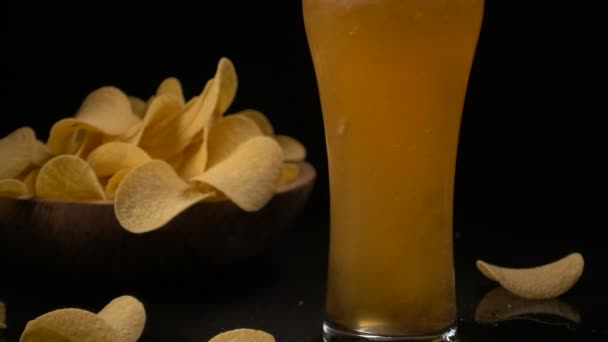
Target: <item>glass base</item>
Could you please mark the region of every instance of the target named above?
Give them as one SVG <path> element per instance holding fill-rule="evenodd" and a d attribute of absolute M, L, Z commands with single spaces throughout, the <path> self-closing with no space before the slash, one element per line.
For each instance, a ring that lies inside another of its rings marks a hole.
<path fill-rule="evenodd" d="M 323 342 L 355 342 L 378 341 L 404 341 L 427 342 L 457 342 L 457 329 L 455 324 L 449 327 L 444 331 L 440 333 L 421 336 L 384 336 L 376 335 L 364 332 L 355 331 L 345 328 L 334 323 L 325 321 L 323 325 Z"/>

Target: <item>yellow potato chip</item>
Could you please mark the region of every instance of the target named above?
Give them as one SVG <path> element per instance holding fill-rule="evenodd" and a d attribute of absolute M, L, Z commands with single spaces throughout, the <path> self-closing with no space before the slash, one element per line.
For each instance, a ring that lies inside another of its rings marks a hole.
<path fill-rule="evenodd" d="M 142 136 L 138 144 L 154 158 L 161 159 L 167 159 L 181 152 L 203 128 L 204 122 L 201 111 L 208 98 L 206 91 L 209 91 L 207 86 L 201 95 L 194 98 L 184 107 L 176 111 L 174 105 L 170 110 L 170 114 L 164 113 L 163 120 L 153 119 L 154 112 L 150 112 L 146 117 Z M 160 95 L 156 97 L 155 103 L 162 99 L 166 102 L 176 101 L 172 96 L 166 95 Z M 151 119 L 146 120 L 149 114 Z"/>
<path fill-rule="evenodd" d="M 166 159 L 165 161 L 169 164 L 176 170 L 178 170 L 181 166 L 184 160 L 184 153 L 179 153 Z"/>
<path fill-rule="evenodd" d="M 36 194 L 35 187 L 36 182 L 40 169 L 41 168 L 33 168 L 27 175 L 24 179 L 24 182 L 28 190 L 28 193 L 32 195 Z"/>
<path fill-rule="evenodd" d="M 103 143 L 111 142 L 116 141 L 126 142 L 132 144 L 138 144 L 140 140 L 143 133 L 144 121 L 142 121 L 132 126 L 124 132 L 118 137 L 110 136 L 104 136 L 104 140 Z"/>
<path fill-rule="evenodd" d="M 66 154 L 71 154 L 81 156 L 86 158 L 87 154 L 104 141 L 111 141 L 116 138 L 113 136 L 106 136 L 97 128 L 73 118 L 67 118 L 57 122 L 52 126 L 47 143 L 48 148 L 51 153 L 55 155 Z"/>
<path fill-rule="evenodd" d="M 136 342 L 140 337 L 144 329 L 146 321 L 146 312 L 143 304 L 138 300 L 131 296 L 122 296 L 117 298 L 116 298 L 106 305 L 98 314 L 98 316 L 107 322 L 112 327 L 119 337 L 121 342 Z"/>
<path fill-rule="evenodd" d="M 267 204 L 275 193 L 281 175 L 283 159 L 282 149 L 274 139 L 264 136 L 258 136 L 248 140 L 237 147 L 232 154 L 199 176 L 192 178 L 195 183 L 211 186 L 222 193 L 244 211 L 257 211 Z"/>
<path fill-rule="evenodd" d="M 195 136 L 201 132 L 203 128 L 221 116 L 232 102 L 236 93 L 236 73 L 231 62 L 226 59 L 221 59 L 214 78 L 208 81 L 200 95 L 191 99 L 182 111 L 157 123 L 146 123 L 139 144 L 145 150 L 155 159 L 167 159 L 181 152 L 193 142 Z M 163 95 L 157 93 L 157 98 Z"/>
<path fill-rule="evenodd" d="M 230 115 L 220 119 L 209 131 L 208 140 L 208 160 L 207 167 L 210 168 L 217 164 L 232 154 L 237 147 L 251 138 L 262 135 L 262 131 L 254 121 L 244 116 Z"/>
<path fill-rule="evenodd" d="M 219 96 L 216 109 L 216 113 L 219 115 L 223 115 L 230 106 L 235 98 L 238 86 L 237 74 L 233 63 L 227 58 L 223 57 L 219 61 L 214 79 L 215 79 L 219 86 Z"/>
<path fill-rule="evenodd" d="M 215 114 L 219 93 L 219 87 L 217 82 L 212 79 L 206 85 L 202 95 L 201 107 L 198 115 L 197 115 L 188 135 L 195 129 L 200 129 L 194 136 L 190 144 L 184 147 L 183 154 L 183 160 L 179 167 L 179 175 L 184 179 L 189 179 L 194 176 L 202 174 L 206 168 L 208 159 L 207 142 L 210 128 L 214 122 L 218 118 Z"/>
<path fill-rule="evenodd" d="M 160 228 L 179 214 L 194 204 L 206 198 L 212 197 L 213 193 L 202 193 L 182 180 L 167 162 L 160 160 L 150 160 L 130 172 L 119 185 L 115 197 L 115 215 L 122 226 L 127 230 L 133 233 L 145 233 Z"/>
<path fill-rule="evenodd" d="M 29 127 L 21 127 L 0 140 L 0 179 L 15 178 L 27 169 L 31 165 L 34 160 L 33 152 L 36 147 L 35 145 L 36 140 L 34 131 Z"/>
<path fill-rule="evenodd" d="M 192 121 L 190 125 L 186 126 L 185 130 L 182 131 L 185 136 L 194 138 L 202 133 L 204 127 L 209 125 L 215 120 L 214 115 L 214 111 L 217 105 L 219 94 L 219 86 L 217 86 L 217 82 L 212 79 L 207 82 L 201 94 L 198 98 L 197 103 L 193 103 L 192 108 L 189 112 L 184 114 L 186 118 L 184 122 Z"/>
<path fill-rule="evenodd" d="M 87 161 L 97 176 L 98 177 L 110 176 L 114 174 L 118 171 L 125 168 L 131 168 L 136 167 L 151 159 L 147 153 L 139 147 L 135 145 L 122 142 L 109 142 L 98 147 L 89 154 Z"/>
<path fill-rule="evenodd" d="M 97 342 L 134 342 L 139 339 L 144 329 L 146 318 L 145 308 L 138 300 L 130 296 L 121 296 L 111 301 L 97 314 L 88 311 L 75 308 L 58 309 L 42 315 L 28 322 L 21 336 L 20 342 L 82 342 L 86 341 Z"/>
<path fill-rule="evenodd" d="M 27 186 L 24 182 L 17 179 L 2 179 L 0 182 L 0 197 L 18 198 L 26 196 L 30 194 Z"/>
<path fill-rule="evenodd" d="M 183 150 L 183 158 L 181 163 L 177 169 L 180 177 L 185 180 L 189 180 L 193 177 L 201 174 L 205 171 L 207 164 L 208 156 L 207 139 L 202 139 L 202 138 L 194 141 Z"/>
<path fill-rule="evenodd" d="M 74 342 L 74 341 L 64 336 L 59 333 L 42 326 L 37 326 L 33 329 L 30 329 L 27 334 L 22 334 L 20 342 L 26 341 L 31 342 Z"/>
<path fill-rule="evenodd" d="M 275 338 L 271 335 L 266 332 L 260 330 L 248 329 L 235 329 L 219 334 L 212 338 L 209 342 L 275 342 Z"/>
<path fill-rule="evenodd" d="M 185 104 L 185 99 L 183 94 L 183 90 L 180 82 L 177 78 L 173 77 L 168 77 L 161 82 L 157 89 L 156 96 L 166 94 L 172 96 L 179 100 L 182 105 Z"/>
<path fill-rule="evenodd" d="M 270 136 L 274 136 L 274 129 L 270 121 L 264 114 L 259 111 L 250 109 L 247 109 L 234 114 L 235 115 L 243 115 L 253 120 L 259 127 L 262 131 L 264 135 Z"/>
<path fill-rule="evenodd" d="M 509 292 L 501 287 L 497 287 L 485 295 L 478 305 L 475 312 L 475 321 L 482 324 L 491 324 L 530 315 L 549 315 L 563 318 L 579 324 L 582 319 L 580 313 L 568 304 L 557 299 L 546 299 L 532 300 L 519 297 Z"/>
<path fill-rule="evenodd" d="M 291 163 L 284 163 L 282 166 L 282 171 L 280 180 L 279 185 L 281 186 L 285 186 L 290 184 L 294 182 L 298 177 L 300 173 L 300 169 L 298 165 L 299 164 Z"/>
<path fill-rule="evenodd" d="M 108 135 L 119 135 L 127 129 L 140 121 L 138 117 L 132 113 L 131 104 L 126 94 L 116 87 L 108 86 L 104 86 L 90 93 L 83 101 L 76 115 L 76 119 L 91 126 L 96 128 L 101 132 Z"/>
<path fill-rule="evenodd" d="M 0 301 L 0 329 L 5 329 L 7 328 L 6 321 L 6 310 L 5 305 L 4 303 Z"/>
<path fill-rule="evenodd" d="M 489 264 L 479 259 L 476 264 L 481 273 L 491 280 L 497 281 L 502 287 L 516 295 L 529 299 L 546 299 L 558 297 L 572 288 L 579 279 L 582 274 L 584 266 L 584 259 L 580 253 L 573 253 L 561 259 L 545 265 L 529 268 L 507 268 Z"/>
<path fill-rule="evenodd" d="M 49 150 L 45 143 L 39 140 L 35 140 L 32 147 L 32 161 L 31 159 L 32 164 L 36 166 L 41 166 L 45 164 L 48 160 L 52 158 L 52 155 Z"/>
<path fill-rule="evenodd" d="M 96 148 L 102 144 L 103 138 L 103 134 L 98 132 L 88 131 L 83 131 L 84 137 L 80 144 L 79 148 L 75 151 L 74 155 L 75 155 L 85 160 L 91 152 Z"/>
<path fill-rule="evenodd" d="M 49 149 L 52 154 L 78 154 L 83 157 L 96 146 L 91 140 L 97 141 L 98 137 L 86 139 L 85 131 L 95 133 L 101 136 L 113 136 L 118 137 L 140 123 L 141 119 L 132 113 L 131 104 L 127 96 L 117 88 L 109 86 L 105 86 L 94 91 L 85 98 L 74 118 L 63 119 L 54 124 L 51 129 L 47 143 Z M 89 145 L 84 147 L 80 146 L 84 143 Z"/>
<path fill-rule="evenodd" d="M 85 135 L 85 131 L 97 131 L 99 130 L 95 127 L 79 121 L 73 118 L 66 118 L 56 122 L 51 128 L 47 142 L 47 145 L 51 153 L 56 155 L 63 154 L 75 154 L 79 149 Z"/>
<path fill-rule="evenodd" d="M 163 94 L 154 97 L 151 101 L 143 121 L 146 127 L 150 126 L 149 130 L 150 129 L 164 121 L 170 120 L 171 118 L 175 116 L 184 109 L 184 106 L 179 100 L 172 96 L 167 94 Z"/>
<path fill-rule="evenodd" d="M 200 110 L 199 121 L 203 123 L 203 126 L 209 122 L 213 123 L 220 115 L 217 114 L 217 109 L 221 92 L 220 83 L 215 78 L 208 80 L 201 96 L 202 100 Z"/>
<path fill-rule="evenodd" d="M 285 135 L 277 135 L 274 137 L 283 149 L 284 157 L 285 161 L 292 162 L 305 160 L 306 156 L 306 150 L 304 146 L 300 142 L 293 138 Z"/>
<path fill-rule="evenodd" d="M 130 103 L 132 112 L 134 114 L 139 118 L 143 118 L 146 112 L 147 106 L 147 105 L 146 101 L 134 96 L 128 96 L 128 99 Z"/>
<path fill-rule="evenodd" d="M 133 168 L 126 168 L 118 171 L 111 176 L 108 180 L 105 187 L 105 198 L 111 200 L 115 198 L 115 194 L 118 187 L 124 178 Z"/>
<path fill-rule="evenodd" d="M 40 170 L 35 184 L 36 194 L 40 198 L 64 200 L 104 200 L 104 192 L 94 172 L 86 161 L 78 157 L 70 155 L 60 155 L 48 161 Z"/>
<path fill-rule="evenodd" d="M 132 144 L 139 144 L 144 136 L 144 131 L 148 131 L 145 140 L 149 140 L 153 137 L 163 133 L 160 131 L 154 131 L 154 127 L 178 114 L 184 107 L 182 103 L 174 97 L 167 94 L 160 96 L 151 96 L 146 106 L 146 111 L 142 121 L 137 124 L 132 126 L 118 137 L 118 141 L 126 142 Z M 108 139 L 110 142 L 112 139 Z"/>
<path fill-rule="evenodd" d="M 74 308 L 67 308 L 65 309 L 58 309 L 42 315 L 28 322 L 20 338 L 20 342 L 28 342 L 57 341 L 68 342 L 85 341 L 108 342 L 121 342 L 121 336 L 104 319 L 93 313 L 88 311 Z"/>

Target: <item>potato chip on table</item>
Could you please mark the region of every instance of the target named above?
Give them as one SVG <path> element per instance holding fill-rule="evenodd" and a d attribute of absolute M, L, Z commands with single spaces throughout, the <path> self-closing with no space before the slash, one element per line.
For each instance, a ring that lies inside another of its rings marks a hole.
<path fill-rule="evenodd" d="M 42 315 L 28 322 L 20 338 L 20 342 L 83 342 L 87 341 L 96 342 L 136 342 L 140 337 L 144 329 L 146 321 L 146 313 L 143 304 L 131 296 L 121 296 L 111 301 L 98 314 L 77 308 L 67 308 L 55 310 Z"/>
<path fill-rule="evenodd" d="M 266 332 L 260 330 L 250 329 L 241 328 L 232 330 L 219 334 L 212 338 L 209 342 L 275 342 L 275 338 L 271 335 Z"/>
<path fill-rule="evenodd" d="M 544 265 L 527 268 L 510 268 L 493 265 L 481 260 L 477 260 L 477 266 L 481 273 L 488 278 L 499 283 L 506 289 L 512 293 L 524 298 L 533 299 L 547 299 L 559 297 L 573 287 L 582 275 L 584 264 L 583 256 L 579 253 L 572 253 L 556 261 Z"/>

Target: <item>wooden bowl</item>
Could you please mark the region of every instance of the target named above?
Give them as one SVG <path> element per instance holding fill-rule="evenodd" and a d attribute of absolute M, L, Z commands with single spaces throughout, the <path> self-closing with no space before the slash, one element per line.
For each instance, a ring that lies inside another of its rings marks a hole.
<path fill-rule="evenodd" d="M 302 162 L 300 175 L 296 181 L 279 189 L 271 201 L 262 209 L 254 213 L 245 212 L 229 201 L 198 203 L 182 213 L 161 229 L 146 234 L 133 234 L 122 228 L 115 217 L 113 204 L 109 202 L 64 202 L 33 199 L 16 199 L 0 198 L 0 264 L 16 272 L 59 274 L 63 276 L 135 277 L 196 271 L 233 262 L 257 254 L 271 246 L 298 216 L 309 198 L 316 178 L 316 171 L 310 163 Z"/>

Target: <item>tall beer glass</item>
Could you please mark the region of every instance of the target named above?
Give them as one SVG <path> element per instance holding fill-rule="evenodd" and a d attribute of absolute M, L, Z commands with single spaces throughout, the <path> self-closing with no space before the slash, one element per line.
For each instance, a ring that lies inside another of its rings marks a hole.
<path fill-rule="evenodd" d="M 302 0 L 307 37 L 314 64 L 323 112 L 327 144 L 331 201 L 331 233 L 324 336 L 326 341 L 371 340 L 449 340 L 455 333 L 456 311 L 452 235 L 453 192 L 459 130 L 469 75 L 483 17 L 483 0 Z"/>

